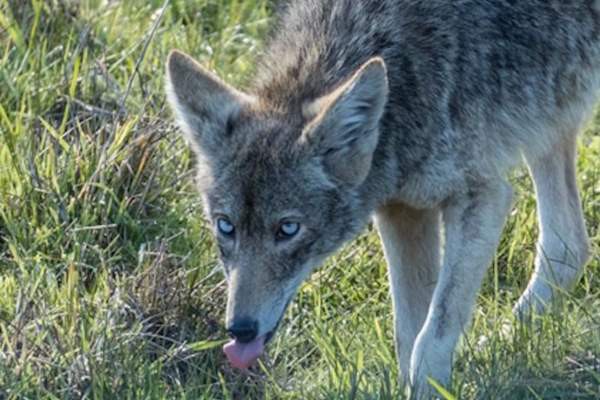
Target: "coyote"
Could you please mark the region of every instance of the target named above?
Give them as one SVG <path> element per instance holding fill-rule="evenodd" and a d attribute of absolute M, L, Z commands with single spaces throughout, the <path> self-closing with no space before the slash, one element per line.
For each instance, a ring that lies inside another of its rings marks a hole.
<path fill-rule="evenodd" d="M 600 88 L 600 0 L 295 0 L 280 7 L 277 23 L 260 60 L 253 81 L 244 92 L 232 87 L 181 52 L 173 51 L 167 61 L 167 94 L 177 120 L 197 158 L 197 180 L 207 219 L 213 228 L 228 286 L 226 327 L 233 340 L 223 348 L 233 367 L 248 368 L 265 349 L 297 288 L 324 259 L 358 234 L 372 219 L 379 233 L 388 265 L 393 305 L 396 349 L 403 381 L 419 396 L 433 393 L 428 377 L 446 386 L 450 380 L 453 353 L 459 337 L 468 325 L 480 284 L 495 252 L 513 198 L 506 174 L 525 159 L 535 185 L 540 233 L 533 277 L 513 310 L 518 317 L 542 312 L 556 295 L 576 283 L 590 254 L 576 181 L 576 135 L 591 114 Z"/>

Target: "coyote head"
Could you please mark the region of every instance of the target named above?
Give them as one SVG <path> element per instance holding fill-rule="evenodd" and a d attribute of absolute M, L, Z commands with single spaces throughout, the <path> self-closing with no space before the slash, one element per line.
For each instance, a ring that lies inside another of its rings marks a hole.
<path fill-rule="evenodd" d="M 368 220 L 370 210 L 366 210 L 357 193 L 369 173 L 378 138 L 378 127 L 387 99 L 388 87 L 384 62 L 379 58 L 371 59 L 329 92 L 296 104 L 273 106 L 265 99 L 236 90 L 180 52 L 172 52 L 167 63 L 167 85 L 168 99 L 179 123 L 197 158 L 197 181 L 205 209 L 206 218 L 213 228 L 228 284 L 226 326 L 234 340 L 224 348 L 232 365 L 244 368 L 252 364 L 262 352 L 265 344 L 272 336 L 290 300 L 301 283 L 323 259 L 356 234 Z"/>

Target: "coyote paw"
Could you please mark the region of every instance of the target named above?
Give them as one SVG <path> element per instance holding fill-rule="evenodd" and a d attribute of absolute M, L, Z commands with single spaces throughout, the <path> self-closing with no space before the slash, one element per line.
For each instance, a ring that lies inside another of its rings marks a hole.
<path fill-rule="evenodd" d="M 411 360 L 410 377 L 410 399 L 427 399 L 436 398 L 440 395 L 431 382 L 443 387 L 448 387 L 451 379 L 451 363 L 452 349 L 445 349 L 441 343 L 429 343 L 425 346 L 425 341 L 420 341 L 415 347 Z"/>

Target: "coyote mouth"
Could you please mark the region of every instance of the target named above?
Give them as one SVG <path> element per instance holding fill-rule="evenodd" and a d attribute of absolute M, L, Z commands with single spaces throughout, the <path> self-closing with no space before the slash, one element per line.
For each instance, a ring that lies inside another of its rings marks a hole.
<path fill-rule="evenodd" d="M 285 305 L 283 311 L 272 330 L 268 332 L 265 336 L 265 344 L 266 344 L 271 341 L 271 340 L 274 336 L 282 320 L 286 310 L 291 300 L 289 298 Z"/>
<path fill-rule="evenodd" d="M 232 367 L 240 369 L 246 369 L 253 365 L 264 350 L 266 340 L 266 336 L 264 335 L 256 338 L 250 342 L 242 343 L 238 339 L 234 339 L 223 346 L 223 351 L 227 357 Z"/>
<path fill-rule="evenodd" d="M 283 310 L 273 329 L 266 334 L 265 344 L 267 344 L 274 336 L 279 327 L 279 326 L 288 307 L 291 301 L 293 296 L 290 296 L 286 302 L 284 306 Z"/>
<path fill-rule="evenodd" d="M 236 339 L 232 340 L 223 346 L 223 351 L 227 357 L 232 367 L 240 369 L 247 369 L 255 364 L 257 360 L 263 353 L 267 344 L 272 338 L 275 332 L 275 328 L 264 335 L 258 337 L 251 341 L 252 342 L 243 343 Z"/>
<path fill-rule="evenodd" d="M 274 336 L 278 328 L 288 306 L 291 300 L 291 296 L 286 303 L 284 310 L 274 326 L 274 328 L 265 334 L 256 338 L 252 341 L 247 343 L 242 343 L 235 338 L 223 346 L 223 351 L 227 357 L 230 363 L 234 368 L 243 369 L 247 369 L 256 363 L 257 359 L 263 354 L 265 347 L 271 340 Z"/>

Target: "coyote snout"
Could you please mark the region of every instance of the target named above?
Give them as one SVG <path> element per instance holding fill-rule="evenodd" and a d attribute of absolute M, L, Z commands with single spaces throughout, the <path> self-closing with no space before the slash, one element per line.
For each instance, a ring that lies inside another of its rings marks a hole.
<path fill-rule="evenodd" d="M 224 346 L 224 351 L 232 365 L 237 368 L 249 368 L 264 351 L 265 344 L 272 338 L 283 315 L 294 289 L 283 283 L 264 273 L 269 269 L 240 267 L 235 269 L 228 274 L 228 296 L 225 327 L 232 340 Z"/>

